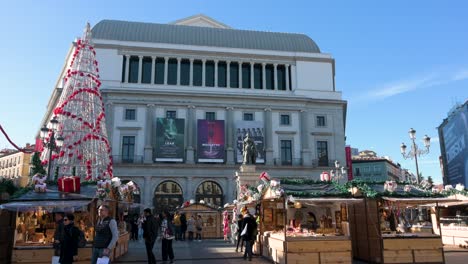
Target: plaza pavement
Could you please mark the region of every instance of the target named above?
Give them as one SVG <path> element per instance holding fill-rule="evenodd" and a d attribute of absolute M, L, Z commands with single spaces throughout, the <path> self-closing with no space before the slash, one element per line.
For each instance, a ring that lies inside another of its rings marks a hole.
<path fill-rule="evenodd" d="M 266 263 L 272 263 L 261 257 L 255 256 L 250 262 L 242 259 L 242 253 L 235 253 L 235 247 L 231 244 L 226 242 L 221 239 L 211 239 L 199 242 L 195 241 L 191 242 L 185 241 L 173 241 L 173 246 L 175 257 L 174 263 L 183 264 L 188 264 L 192 263 L 197 264 L 230 264 L 251 263 L 255 264 Z M 113 263 L 125 263 L 134 264 L 147 263 L 146 251 L 143 241 L 130 241 L 128 253 Z M 468 249 L 463 249 L 456 247 L 449 247 L 445 246 L 445 256 L 447 264 L 464 264 L 468 263 Z M 161 252 L 161 242 L 156 242 L 153 250 L 158 263 L 162 263 Z M 354 260 L 352 264 L 361 264 L 366 263 Z"/>

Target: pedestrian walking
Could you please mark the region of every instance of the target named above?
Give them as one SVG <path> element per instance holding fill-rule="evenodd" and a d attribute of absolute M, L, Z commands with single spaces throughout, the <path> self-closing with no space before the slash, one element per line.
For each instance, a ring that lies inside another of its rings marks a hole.
<path fill-rule="evenodd" d="M 157 238 L 158 232 L 158 227 L 155 219 L 151 212 L 151 209 L 147 208 L 145 209 L 144 210 L 145 220 L 142 225 L 143 229 L 143 237 L 145 241 L 145 244 L 148 262 L 150 264 L 156 264 L 156 260 L 153 251 L 154 244 Z"/>
<path fill-rule="evenodd" d="M 60 243 L 60 256 L 59 263 L 64 264 L 70 264 L 77 260 L 78 256 L 78 242 L 80 238 L 80 230 L 74 226 L 74 214 L 67 214 L 63 219 L 64 226 L 63 233 L 63 237 Z"/>
<path fill-rule="evenodd" d="M 244 215 L 243 219 L 241 235 L 243 239 L 245 242 L 245 249 L 243 257 L 245 260 L 248 256 L 249 261 L 253 260 L 252 259 L 252 250 L 253 244 L 256 238 L 254 234 L 255 234 L 257 227 L 256 221 L 250 213 L 248 213 Z"/>
<path fill-rule="evenodd" d="M 174 215 L 173 222 L 175 234 L 175 240 L 181 240 L 181 223 L 180 218 L 181 216 L 178 211 Z"/>
<path fill-rule="evenodd" d="M 162 260 L 166 262 L 170 258 L 170 263 L 173 263 L 174 259 L 174 254 L 172 246 L 172 242 L 174 238 L 173 228 L 171 224 L 171 222 L 170 215 L 168 211 L 164 211 L 163 214 L 163 219 L 161 225 L 162 250 Z"/>
<path fill-rule="evenodd" d="M 54 234 L 54 242 L 53 246 L 54 250 L 54 256 L 60 256 L 60 243 L 63 239 L 64 231 L 64 223 L 63 219 L 64 217 L 64 213 L 62 212 L 56 212 L 55 214 L 55 218 L 56 226 Z"/>
<path fill-rule="evenodd" d="M 180 217 L 181 227 L 181 240 L 184 241 L 185 241 L 187 229 L 187 221 L 186 214 L 184 213 L 182 213 Z"/>
<path fill-rule="evenodd" d="M 230 241 L 228 240 L 228 236 L 230 233 L 230 229 L 229 224 L 230 220 L 229 216 L 228 211 L 224 211 L 223 214 L 223 229 L 224 241 Z"/>
<path fill-rule="evenodd" d="M 130 220 L 131 224 L 131 240 L 133 240 L 137 241 L 138 239 L 138 224 L 139 226 L 138 218 L 138 214 L 134 214 L 133 217 L 132 216 Z"/>
<path fill-rule="evenodd" d="M 98 220 L 95 226 L 95 234 L 93 247 L 92 251 L 92 255 L 91 264 L 96 264 L 98 258 L 105 256 L 109 257 L 111 252 L 115 245 L 118 239 L 119 235 L 117 224 L 116 220 L 110 217 L 110 210 L 109 206 L 105 205 L 101 205 L 98 209 Z"/>
<path fill-rule="evenodd" d="M 203 220 L 201 216 L 201 215 L 198 215 L 196 221 L 195 225 L 196 229 L 196 235 L 195 240 L 198 240 L 200 243 L 202 240 L 203 223 Z"/>
<path fill-rule="evenodd" d="M 241 233 L 243 229 L 243 215 L 241 214 L 238 215 L 237 228 L 236 232 L 237 236 L 237 239 L 236 252 L 238 252 L 239 246 L 240 243 L 240 252 L 243 252 L 244 241 L 241 235 Z"/>
<path fill-rule="evenodd" d="M 195 224 L 196 226 L 196 221 L 194 215 L 191 215 L 190 219 L 187 222 L 187 230 L 189 235 L 188 238 L 189 241 L 193 241 L 194 237 L 194 232 L 196 231 Z"/>

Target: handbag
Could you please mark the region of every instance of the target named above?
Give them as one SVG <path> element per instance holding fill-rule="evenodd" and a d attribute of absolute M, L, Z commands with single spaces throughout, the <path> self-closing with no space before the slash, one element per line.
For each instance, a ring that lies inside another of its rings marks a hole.
<path fill-rule="evenodd" d="M 53 256 L 51 262 L 51 264 L 60 264 L 59 259 L 60 261 L 60 257 L 58 256 Z"/>
<path fill-rule="evenodd" d="M 241 233 L 241 236 L 245 236 L 247 234 L 247 230 L 248 224 L 247 222 Z"/>
<path fill-rule="evenodd" d="M 106 256 L 98 258 L 96 264 L 109 264 L 109 258 Z"/>

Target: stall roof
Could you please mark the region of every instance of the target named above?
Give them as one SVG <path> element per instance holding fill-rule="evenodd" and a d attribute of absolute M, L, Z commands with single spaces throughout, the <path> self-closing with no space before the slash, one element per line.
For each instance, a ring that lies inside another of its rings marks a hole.
<path fill-rule="evenodd" d="M 349 204 L 354 203 L 358 203 L 363 201 L 363 199 L 359 198 L 295 198 L 296 201 L 306 202 L 321 203 L 345 203 Z"/>
<path fill-rule="evenodd" d="M 92 185 L 82 185 L 80 189 L 81 193 L 71 193 L 59 192 L 56 186 L 50 186 L 46 192 L 41 193 L 33 191 L 28 192 L 19 197 L 10 200 L 11 202 L 18 201 L 57 201 L 80 200 L 91 200 L 95 198 L 96 186 Z"/>
<path fill-rule="evenodd" d="M 48 200 L 50 201 L 22 201 L 12 202 L 0 205 L 0 209 L 8 210 L 13 211 L 21 211 L 19 212 L 35 210 L 39 208 L 41 209 L 53 211 L 53 210 L 62 212 L 66 211 L 70 211 L 78 209 L 88 205 L 92 200 L 68 200 L 54 201 Z M 61 208 L 58 211 L 57 208 Z"/>
<path fill-rule="evenodd" d="M 387 197 L 383 196 L 382 199 L 393 202 L 399 202 L 400 204 L 413 205 L 425 205 L 430 206 L 434 205 L 434 206 L 439 203 L 456 202 L 457 200 L 449 198 L 435 197 L 414 197 L 410 198 L 398 197 Z"/>
<path fill-rule="evenodd" d="M 342 198 L 347 197 L 351 197 L 351 195 L 344 187 L 337 184 L 325 182 L 309 182 L 306 180 L 303 181 L 299 180 L 281 180 L 281 187 L 288 196 L 290 195 L 296 198 L 312 198 L 329 197 Z"/>

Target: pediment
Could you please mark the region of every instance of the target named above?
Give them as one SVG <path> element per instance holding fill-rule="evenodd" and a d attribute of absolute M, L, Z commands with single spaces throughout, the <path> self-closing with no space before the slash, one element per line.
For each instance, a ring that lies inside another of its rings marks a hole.
<path fill-rule="evenodd" d="M 202 14 L 197 14 L 199 15 L 196 15 L 185 18 L 175 21 L 169 24 L 179 25 L 192 26 L 204 27 L 217 28 L 225 29 L 229 29 L 232 28 L 228 26 L 207 16 Z"/>

